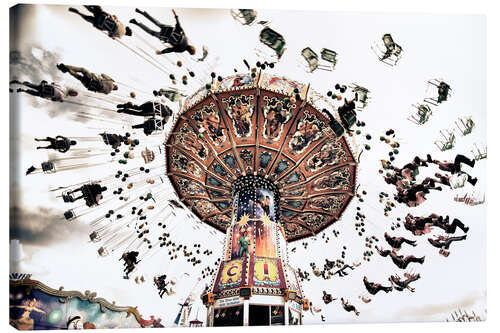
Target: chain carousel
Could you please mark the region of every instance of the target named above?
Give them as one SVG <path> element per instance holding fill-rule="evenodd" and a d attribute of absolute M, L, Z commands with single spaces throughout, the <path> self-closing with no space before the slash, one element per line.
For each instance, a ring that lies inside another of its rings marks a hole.
<path fill-rule="evenodd" d="M 296 272 L 288 262 L 287 243 L 313 236 L 339 220 L 355 194 L 357 161 L 347 137 L 338 128 L 341 121 L 336 109 L 307 85 L 273 75 L 253 73 L 221 78 L 212 84 L 202 88 L 186 100 L 176 117 L 165 142 L 166 172 L 180 200 L 203 222 L 226 234 L 226 240 L 219 267 L 210 284 L 200 297 L 207 308 L 207 326 L 301 325 L 302 312 L 308 310 L 309 303 L 302 291 Z"/>

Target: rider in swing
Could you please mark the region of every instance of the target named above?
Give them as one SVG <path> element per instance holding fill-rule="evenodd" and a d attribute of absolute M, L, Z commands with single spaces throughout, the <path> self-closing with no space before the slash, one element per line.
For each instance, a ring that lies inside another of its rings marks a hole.
<path fill-rule="evenodd" d="M 176 21 L 176 25 L 172 26 L 161 23 L 151 16 L 146 11 L 142 11 L 136 8 L 136 12 L 144 16 L 161 29 L 159 31 L 155 31 L 134 19 L 130 20 L 130 23 L 137 25 L 149 34 L 160 39 L 160 41 L 170 44 L 171 46 L 162 50 L 155 51 L 159 55 L 173 52 L 178 53 L 182 53 L 186 51 L 191 55 L 195 55 L 196 51 L 195 47 L 189 44 L 186 35 L 179 22 L 178 16 L 174 10 L 172 10 Z"/>
<path fill-rule="evenodd" d="M 47 137 L 44 139 L 35 138 L 34 140 L 38 142 L 42 142 L 45 141 L 51 143 L 47 146 L 40 146 L 36 148 L 38 149 L 52 149 L 57 151 L 61 153 L 64 153 L 68 151 L 71 147 L 76 145 L 78 143 L 74 140 L 71 140 L 66 137 L 58 135 L 54 138 L 50 137 Z"/>
<path fill-rule="evenodd" d="M 139 253 L 138 251 L 128 251 L 130 252 L 125 252 L 120 259 L 121 261 L 122 259 L 125 261 L 124 264 L 125 268 L 124 269 L 125 274 L 124 278 L 129 280 L 129 274 L 135 269 L 135 265 L 137 265 L 140 261 L 141 260 L 137 260 Z"/>
<path fill-rule="evenodd" d="M 106 32 L 108 36 L 114 39 L 123 37 L 125 35 L 132 36 L 132 30 L 119 21 L 117 17 L 104 11 L 101 6 L 95 5 L 83 5 L 93 15 L 86 15 L 80 12 L 71 6 L 68 10 L 79 15 L 86 21 L 90 23 L 97 29 Z"/>
<path fill-rule="evenodd" d="M 81 82 L 85 88 L 86 88 L 90 91 L 98 93 L 107 94 L 115 90 L 118 90 L 118 87 L 115 82 L 112 78 L 105 74 L 99 74 L 93 73 L 82 67 L 73 66 L 60 63 L 56 67 L 64 73 L 68 73 L 67 72 Z"/>
<path fill-rule="evenodd" d="M 77 91 L 71 88 L 64 88 L 60 85 L 54 82 L 50 83 L 44 80 L 41 81 L 40 84 L 35 84 L 28 81 L 21 82 L 17 80 L 12 80 L 9 84 L 18 84 L 30 88 L 28 89 L 17 88 L 17 93 L 23 92 L 31 95 L 39 97 L 56 102 L 64 102 L 65 98 L 69 96 L 74 97 L 78 95 Z"/>
<path fill-rule="evenodd" d="M 158 289 L 160 298 L 162 298 L 165 293 L 167 293 L 168 295 L 167 285 L 170 283 L 165 281 L 166 280 L 166 276 L 164 273 L 163 275 L 155 277 L 154 278 L 154 282 Z"/>

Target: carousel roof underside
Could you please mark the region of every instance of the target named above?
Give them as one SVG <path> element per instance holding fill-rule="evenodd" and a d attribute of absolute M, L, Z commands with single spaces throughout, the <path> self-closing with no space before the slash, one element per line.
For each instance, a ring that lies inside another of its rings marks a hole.
<path fill-rule="evenodd" d="M 357 163 L 345 136 L 337 138 L 328 124 L 328 117 L 314 105 L 313 92 L 308 86 L 280 77 L 264 74 L 253 78 L 248 74 L 239 74 L 216 82 L 211 89 L 202 88 L 187 100 L 175 119 L 166 141 L 166 166 L 167 174 L 180 200 L 202 221 L 223 232 L 231 225 L 232 208 L 231 185 L 238 177 L 251 174 L 263 176 L 269 179 L 280 189 L 280 220 L 289 242 L 314 235 L 338 220 L 354 195 L 356 179 Z M 297 88 L 301 99 L 295 99 Z"/>

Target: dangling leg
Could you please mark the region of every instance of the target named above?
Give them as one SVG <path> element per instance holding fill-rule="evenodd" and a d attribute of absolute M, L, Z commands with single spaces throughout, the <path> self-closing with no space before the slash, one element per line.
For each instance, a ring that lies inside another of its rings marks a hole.
<path fill-rule="evenodd" d="M 152 22 L 152 23 L 161 28 L 163 28 L 165 25 L 161 23 L 154 18 L 148 13 L 146 11 L 142 11 L 137 8 L 136 7 L 136 12 L 142 15 Z"/>
<path fill-rule="evenodd" d="M 133 19 L 129 21 L 131 24 L 134 24 L 138 26 L 142 29 L 147 33 L 155 37 L 158 37 L 158 32 L 151 29 L 147 26 L 140 22 L 138 22 L 134 19 Z"/>
<path fill-rule="evenodd" d="M 119 113 L 125 113 L 133 115 L 142 115 L 139 113 L 131 110 L 136 110 L 140 111 L 141 109 L 141 107 L 130 102 L 128 102 L 126 103 L 117 105 L 118 110 L 116 111 Z"/>
<path fill-rule="evenodd" d="M 136 104 L 131 103 L 129 104 L 128 104 L 127 108 L 135 110 L 140 110 L 138 111 L 142 110 L 141 106 Z"/>
<path fill-rule="evenodd" d="M 79 188 L 77 188 L 69 192 L 66 193 L 71 194 L 72 194 L 83 190 L 82 189 L 81 187 Z"/>
<path fill-rule="evenodd" d="M 135 109 L 138 110 L 139 110 L 146 114 L 150 114 L 153 115 L 154 113 L 154 103 L 150 101 L 145 103 L 144 103 L 141 105 L 134 105 Z"/>
<path fill-rule="evenodd" d="M 475 160 L 471 160 L 466 157 L 466 156 L 459 154 L 455 157 L 454 163 L 454 167 L 456 171 L 460 171 L 461 169 L 461 163 L 465 164 L 471 167 L 474 167 L 475 163 Z"/>
<path fill-rule="evenodd" d="M 68 65 L 63 65 L 72 76 L 76 76 L 81 73 L 82 74 L 87 76 L 91 73 L 83 67 L 74 66 Z"/>
<path fill-rule="evenodd" d="M 124 104 L 118 104 L 117 107 L 122 109 L 129 110 L 135 110 L 139 111 L 143 110 L 142 106 L 134 104 L 130 102 L 128 102 Z M 126 111 L 117 111 L 120 112 L 125 112 L 126 114 Z"/>
<path fill-rule="evenodd" d="M 35 90 L 37 90 L 37 91 L 42 89 L 42 85 L 40 84 L 37 85 L 27 81 L 23 81 L 25 82 L 19 83 L 29 88 L 31 88 Z M 45 82 L 47 81 L 43 81 L 41 82 Z"/>
<path fill-rule="evenodd" d="M 55 149 L 55 145 L 56 141 L 55 139 L 50 137 L 46 137 L 46 139 L 35 139 L 35 141 L 46 141 L 51 143 L 48 146 L 44 147 L 37 147 L 37 149 Z"/>
<path fill-rule="evenodd" d="M 461 221 L 456 218 L 455 218 L 452 223 L 451 225 L 447 225 L 446 230 L 447 233 L 455 233 L 457 227 L 461 229 L 463 232 L 467 233 L 469 229 L 470 228 L 466 227 L 465 226 Z"/>
<path fill-rule="evenodd" d="M 69 72 L 70 74 L 71 75 L 77 79 L 82 82 L 82 81 L 90 76 L 90 72 L 85 69 L 86 68 L 68 65 L 60 64 L 57 66 L 61 71 L 65 72 Z"/>
<path fill-rule="evenodd" d="M 403 242 L 408 244 L 414 247 L 417 245 L 415 240 L 411 240 L 404 238 L 402 240 Z"/>
<path fill-rule="evenodd" d="M 42 147 L 40 146 L 36 148 L 38 149 L 55 149 L 55 146 L 51 145 L 47 145 L 49 146 Z"/>
<path fill-rule="evenodd" d="M 17 91 L 18 93 L 22 92 L 35 96 L 40 97 L 41 95 L 42 94 L 38 91 L 30 89 L 26 89 L 18 88 Z"/>
<path fill-rule="evenodd" d="M 71 8 L 68 9 L 69 11 L 77 14 L 83 18 L 86 21 L 92 24 L 96 23 L 95 22 L 95 16 L 87 15 L 83 14 L 76 9 L 71 7 Z M 90 6 L 83 6 L 86 7 L 92 7 Z"/>
<path fill-rule="evenodd" d="M 132 128 L 137 129 L 146 127 L 145 126 L 144 122 L 143 124 L 141 124 L 133 125 Z"/>
<path fill-rule="evenodd" d="M 467 175 L 467 180 L 472 186 L 476 186 L 474 185 L 477 183 L 477 179 L 475 176 L 474 178 L 472 177 L 468 174 Z"/>
<path fill-rule="evenodd" d="M 45 139 L 41 139 L 35 138 L 34 140 L 38 142 L 45 141 L 53 143 L 55 141 L 53 141 L 54 139 L 50 137 L 46 137 Z"/>
<path fill-rule="evenodd" d="M 117 108 L 132 108 L 130 107 L 134 104 L 131 102 L 126 102 L 128 103 L 118 104 L 117 103 Z"/>
<path fill-rule="evenodd" d="M 430 186 L 430 188 L 435 188 L 435 184 L 436 180 L 434 180 L 434 179 L 430 177 L 426 177 L 422 182 L 422 184 L 427 185 L 425 184 L 429 184 Z"/>
<path fill-rule="evenodd" d="M 391 292 L 393 290 L 392 286 L 389 287 L 381 286 L 381 290 L 385 291 L 387 293 Z"/>
<path fill-rule="evenodd" d="M 423 264 L 425 259 L 425 256 L 420 258 L 418 258 L 414 256 L 409 256 L 404 259 L 404 260 L 407 264 L 412 263 L 418 263 Z"/>
<path fill-rule="evenodd" d="M 455 237 L 451 237 L 447 239 L 444 247 L 446 248 L 444 249 L 449 249 L 450 246 L 452 242 L 457 241 L 461 241 L 466 239 L 467 235 L 462 235 L 464 236 Z"/>
<path fill-rule="evenodd" d="M 98 5 L 84 5 L 84 6 L 89 12 L 93 13 L 96 17 L 102 14 L 103 12 L 102 7 Z"/>
<path fill-rule="evenodd" d="M 128 266 L 126 268 L 126 276 L 127 280 L 129 278 L 129 274 L 133 271 L 135 267 L 132 265 Z"/>
<path fill-rule="evenodd" d="M 128 114 L 134 116 L 144 116 L 144 114 L 138 111 L 135 111 L 131 109 L 125 108 L 117 110 L 118 113 L 123 113 Z"/>

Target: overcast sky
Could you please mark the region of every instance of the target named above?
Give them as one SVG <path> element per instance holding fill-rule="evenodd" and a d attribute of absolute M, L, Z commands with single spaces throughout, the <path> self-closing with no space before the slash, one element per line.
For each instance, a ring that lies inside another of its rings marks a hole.
<path fill-rule="evenodd" d="M 370 304 L 363 304 L 357 297 L 366 293 L 362 284 L 362 276 L 386 285 L 388 276 L 398 271 L 389 259 L 374 255 L 370 263 L 364 263 L 347 277 L 325 281 L 318 277 L 302 284 L 304 292 L 314 305 L 321 306 L 328 322 L 443 321 L 458 307 L 473 310 L 485 318 L 486 271 L 486 227 L 485 206 L 469 207 L 453 201 L 455 195 L 473 191 L 470 187 L 454 191 L 446 189 L 439 193 L 432 192 L 424 204 L 411 210 L 400 205 L 389 217 L 383 217 L 383 205 L 378 202 L 378 192 L 393 192 L 377 175 L 381 158 L 387 158 L 388 146 L 376 139 L 391 127 L 401 142 L 398 164 L 410 161 L 415 154 L 422 156 L 430 152 L 434 158 L 452 160 L 457 153 L 469 154 L 474 143 L 486 144 L 485 73 L 485 19 L 480 16 L 341 14 L 328 12 L 262 11 L 258 19 L 271 20 L 271 27 L 284 35 L 288 45 L 283 58 L 273 72 L 311 85 L 318 92 L 325 93 L 337 83 L 356 82 L 370 89 L 373 99 L 359 117 L 368 125 L 362 130 L 372 135 L 371 150 L 363 153 L 358 173 L 360 188 L 368 193 L 360 208 L 367 217 L 367 235 L 375 235 L 381 239 L 397 216 L 402 217 L 410 210 L 415 216 L 435 213 L 457 217 L 470 227 L 466 241 L 453 244 L 449 258 L 444 258 L 420 236 L 417 248 L 403 248 L 400 253 L 426 256 L 425 264 L 410 266 L 423 277 L 413 284 L 417 291 L 376 295 Z M 67 207 L 47 189 L 107 174 L 106 166 L 91 169 L 47 175 L 18 176 L 14 181 L 20 200 L 15 215 L 23 217 L 18 225 L 11 225 L 22 244 L 24 256 L 21 267 L 35 278 L 54 288 L 62 285 L 67 289 L 96 291 L 98 295 L 118 304 L 137 306 L 143 315 L 158 314 L 165 323 L 172 323 L 178 310 L 177 304 L 192 289 L 199 272 L 180 260 L 172 265 L 165 256 L 157 255 L 140 267 L 149 282 L 140 286 L 121 278 L 121 265 L 115 256 L 97 258 L 97 245 L 88 242 L 89 229 L 84 219 L 68 223 L 58 218 Z M 26 61 L 12 68 L 19 79 L 39 80 L 45 78 L 76 86 L 77 82 L 67 75 L 62 75 L 52 66 L 57 62 L 84 66 L 95 72 L 102 72 L 146 91 L 167 85 L 166 75 L 67 10 L 68 6 L 38 6 L 16 11 L 18 26 L 10 49 L 20 51 Z M 186 32 L 198 49 L 207 44 L 214 71 L 222 75 L 230 75 L 234 68 L 244 71 L 243 58 L 254 64 L 257 59 L 253 49 L 258 46 L 259 26 L 244 27 L 232 19 L 228 10 L 177 9 L 177 13 Z M 11 113 L 17 113 L 20 133 L 10 133 L 17 144 L 18 164 L 21 171 L 48 158 L 47 152 L 35 150 L 34 138 L 50 135 L 95 136 L 97 129 L 108 128 L 120 129 L 121 125 L 90 121 L 74 121 L 65 111 L 67 106 L 35 101 L 29 95 L 11 99 Z M 320 239 L 310 242 L 306 251 L 299 241 L 288 246 L 298 248 L 290 257 L 292 266 L 308 269 L 311 259 L 321 268 L 325 258 L 338 259 L 344 245 L 348 247 L 346 261 L 359 262 L 366 248 L 354 229 L 357 200 L 353 200 L 340 222 L 324 231 L 331 238 L 327 245 Z M 451 99 L 437 108 L 428 124 L 418 127 L 407 120 L 412 104 L 421 101 L 426 91 L 426 80 L 441 77 L 453 88 Z M 203 248 L 212 248 L 214 253 L 204 264 L 211 264 L 221 253 L 221 235 L 206 237 L 206 232 L 193 233 L 192 222 L 182 217 L 172 223 L 177 239 L 184 244 L 201 243 Z M 338 63 L 335 71 L 307 73 L 299 67 L 300 50 L 308 45 L 317 52 L 324 47 L 338 51 Z M 452 129 L 458 117 L 472 116 L 477 125 L 470 136 L 459 137 L 453 151 L 439 152 L 434 143 L 442 129 Z M 379 63 L 369 47 L 388 31 L 403 48 L 403 57 L 396 68 Z M 160 300 L 150 282 L 158 268 L 178 278 L 186 271 L 191 276 L 179 282 L 176 295 Z M 326 306 L 321 301 L 322 290 L 350 300 L 362 312 L 359 317 L 343 311 L 338 301 Z M 484 193 L 486 189 L 486 162 L 481 160 L 471 172 L 479 178 L 475 193 Z M 143 21 L 130 7 L 104 7 L 125 22 L 134 17 Z M 143 8 L 163 22 L 174 22 L 169 8 Z M 303 323 L 320 324 L 319 314 L 313 316 L 307 313 Z M 199 319 L 205 321 L 205 310 L 198 299 L 194 311 L 199 308 Z M 408 232 L 400 229 L 392 233 L 412 238 Z M 332 228 L 341 232 L 339 238 L 333 237 Z M 191 92 L 202 82 L 192 82 Z M 201 67 L 196 66 L 197 76 L 202 77 Z M 360 147 L 367 140 L 358 139 Z"/>

